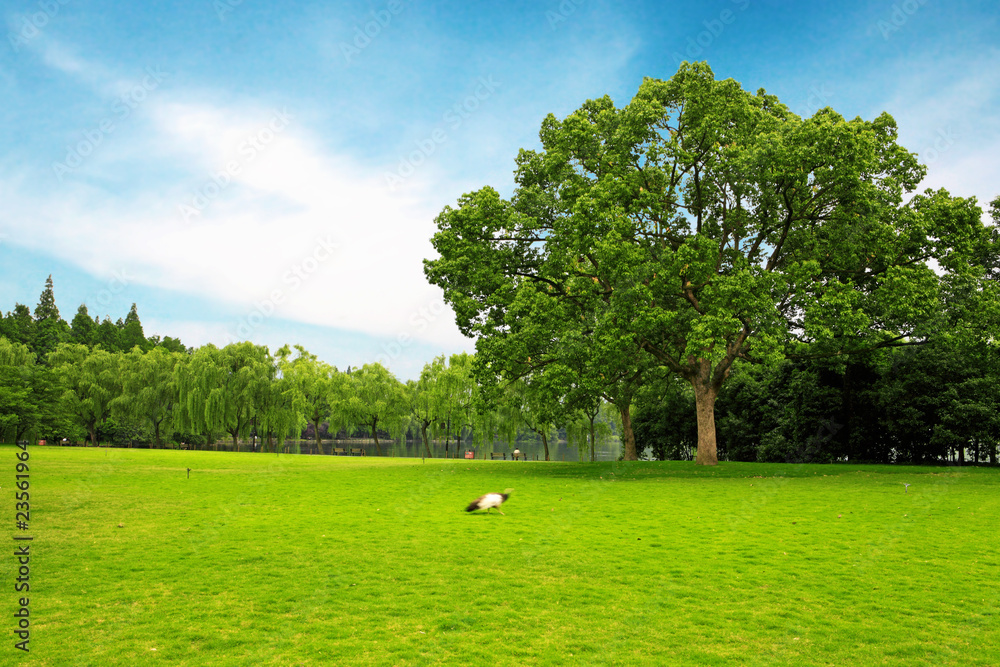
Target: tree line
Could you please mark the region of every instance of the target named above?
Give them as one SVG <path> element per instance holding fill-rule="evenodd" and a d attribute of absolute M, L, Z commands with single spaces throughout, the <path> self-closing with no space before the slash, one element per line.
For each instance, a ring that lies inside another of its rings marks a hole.
<path fill-rule="evenodd" d="M 144 337 L 135 303 L 123 321 L 91 320 L 84 305 L 69 325 L 58 316 L 50 275 L 33 314 L 20 303 L 0 320 L 0 436 L 6 441 L 33 439 L 103 442 L 147 442 L 156 447 L 211 444 L 225 438 L 237 450 L 249 437 L 260 438 L 263 451 L 277 451 L 285 439 L 311 434 L 317 451 L 323 452 L 322 435 L 371 437 L 379 455 L 385 439 L 413 438 L 421 443 L 426 456 L 432 456 L 430 441 L 444 441 L 445 456 L 459 455 L 462 443 L 516 443 L 526 430 L 541 436 L 548 460 L 548 439 L 560 433 L 579 443 L 587 440 L 592 456 L 597 438 L 606 438 L 611 430 L 607 419 L 591 419 L 589 430 L 582 427 L 583 414 L 559 424 L 539 421 L 510 392 L 507 400 L 486 403 L 472 375 L 472 357 L 465 353 L 439 357 L 425 365 L 419 379 L 403 383 L 377 362 L 341 371 L 300 346 L 284 346 L 272 354 L 267 347 L 247 342 L 187 348 L 176 338 Z"/>

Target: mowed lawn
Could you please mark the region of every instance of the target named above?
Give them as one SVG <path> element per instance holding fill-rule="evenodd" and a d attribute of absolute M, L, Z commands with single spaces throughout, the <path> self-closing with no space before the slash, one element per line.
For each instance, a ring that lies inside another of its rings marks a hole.
<path fill-rule="evenodd" d="M 31 654 L 14 650 L 15 565 L 11 538 L 0 565 L 6 624 L 0 664 L 66 665 L 677 665 L 1000 665 L 1000 469 L 736 464 L 705 468 L 689 463 L 528 463 L 31 447 Z M 15 449 L 0 447 L 0 498 L 13 530 Z M 514 488 L 502 516 L 462 511 L 478 494 Z"/>

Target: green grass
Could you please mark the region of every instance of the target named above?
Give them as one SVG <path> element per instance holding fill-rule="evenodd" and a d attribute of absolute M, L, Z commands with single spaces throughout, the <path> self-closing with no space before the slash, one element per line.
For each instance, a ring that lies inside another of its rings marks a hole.
<path fill-rule="evenodd" d="M 0 559 L 0 602 L 7 618 L 0 664 L 69 665 L 187 664 L 192 665 L 1000 665 L 1000 470 L 866 466 L 801 466 L 725 463 L 710 469 L 687 463 L 530 463 L 322 457 L 196 452 L 34 448 L 30 449 L 32 517 L 31 652 L 27 659 L 13 648 L 14 560 L 9 554 Z M 503 516 L 462 511 L 479 494 L 514 487 Z M 0 447 L 0 494 L 13 527 L 14 448 Z"/>

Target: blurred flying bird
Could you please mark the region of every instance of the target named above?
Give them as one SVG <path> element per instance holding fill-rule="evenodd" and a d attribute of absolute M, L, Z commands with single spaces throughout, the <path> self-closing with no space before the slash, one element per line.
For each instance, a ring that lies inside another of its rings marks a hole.
<path fill-rule="evenodd" d="M 467 512 L 486 509 L 488 514 L 490 508 L 497 508 L 501 515 L 505 514 L 499 509 L 501 504 L 507 500 L 513 489 L 508 488 L 502 493 L 488 493 L 476 499 L 470 503 L 466 509 Z"/>

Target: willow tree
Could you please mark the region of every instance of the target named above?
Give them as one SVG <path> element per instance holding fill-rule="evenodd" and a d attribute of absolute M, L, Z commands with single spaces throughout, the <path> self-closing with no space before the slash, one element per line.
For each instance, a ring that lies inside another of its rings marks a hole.
<path fill-rule="evenodd" d="M 82 428 L 86 429 L 94 446 L 98 445 L 97 428 L 103 425 L 111 414 L 122 393 L 121 376 L 121 353 L 112 353 L 97 347 L 91 349 L 84 345 L 63 343 L 50 353 L 48 358 L 63 391 L 62 402 L 65 409 Z"/>
<path fill-rule="evenodd" d="M 248 437 L 255 414 L 256 400 L 262 387 L 271 381 L 271 358 L 266 347 L 247 342 L 231 343 L 221 349 L 209 344 L 196 350 L 188 363 L 178 368 L 178 385 L 181 403 L 184 407 L 186 425 L 207 435 L 211 443 L 214 434 L 223 431 L 231 436 L 234 448 L 239 448 L 238 437 Z"/>
<path fill-rule="evenodd" d="M 335 400 L 337 386 L 341 378 L 337 369 L 321 361 L 301 345 L 294 345 L 297 355 L 291 359 L 292 351 L 286 344 L 276 352 L 278 366 L 284 379 L 289 383 L 297 398 L 296 402 L 307 420 L 313 424 L 316 448 L 318 453 L 323 453 L 320 429 L 323 423 L 330 418 L 333 408 L 332 404 Z M 337 433 L 332 424 L 329 432 Z"/>
<path fill-rule="evenodd" d="M 346 393 L 346 397 L 339 409 L 351 425 L 365 428 L 371 433 L 378 455 L 382 453 L 377 434 L 380 429 L 389 433 L 391 437 L 398 437 L 404 432 L 410 411 L 405 386 L 387 369 L 378 363 L 367 364 L 350 374 Z"/>
<path fill-rule="evenodd" d="M 476 385 L 472 373 L 474 357 L 467 353 L 463 352 L 450 355 L 447 365 L 441 370 L 433 389 L 434 403 L 438 421 L 438 427 L 444 431 L 446 437 L 445 444 L 445 457 L 449 457 L 449 445 L 451 437 L 455 438 L 455 457 L 459 456 L 462 433 L 467 428 L 475 426 L 476 414 L 474 407 L 476 395 Z"/>
<path fill-rule="evenodd" d="M 19 442 L 29 430 L 36 426 L 41 417 L 41 410 L 34 387 L 34 381 L 37 376 L 36 356 L 27 345 L 9 341 L 6 337 L 0 336 L 0 442 L 4 434 L 11 433 L 13 442 Z"/>
<path fill-rule="evenodd" d="M 599 302 L 608 313 L 604 335 L 630 337 L 637 349 L 692 384 L 698 424 L 697 463 L 716 464 L 714 401 L 735 362 L 776 360 L 785 355 L 836 355 L 920 341 L 940 304 L 941 280 L 928 263 L 943 256 L 958 255 L 984 231 L 979 221 L 941 219 L 941 207 L 921 205 L 929 198 L 948 198 L 946 193 L 930 193 L 902 202 L 926 174 L 916 157 L 898 144 L 896 122 L 885 112 L 873 120 L 847 120 L 828 107 L 801 119 L 771 94 L 746 92 L 734 79 L 717 81 L 706 63 L 684 63 L 670 80 L 645 79 L 632 101 L 619 109 L 609 97 L 589 101 L 562 121 L 549 114 L 540 128 L 541 150 L 519 152 L 513 196 L 507 201 L 489 186 L 465 196 L 438 216 L 433 244 L 441 257 L 424 262 L 428 280 L 442 287 L 462 332 L 480 341 L 507 335 L 506 313 L 521 283 L 537 283 L 552 302 Z M 960 262 L 943 265 L 947 274 Z"/>
<path fill-rule="evenodd" d="M 432 458 L 432 453 L 429 447 L 430 438 L 437 435 L 438 413 L 438 396 L 436 390 L 439 379 L 446 367 L 445 358 L 442 354 L 423 366 L 419 379 L 407 381 L 407 392 L 412 419 L 419 429 L 427 458 Z"/>
<path fill-rule="evenodd" d="M 260 369 L 261 377 L 253 386 L 251 392 L 253 408 L 253 419 L 255 432 L 263 437 L 265 445 L 262 450 L 278 451 L 275 441 L 276 436 L 283 443 L 286 438 L 292 436 L 298 437 L 305 424 L 304 412 L 307 406 L 294 378 L 282 374 L 278 360 L 268 357 Z"/>
<path fill-rule="evenodd" d="M 120 404 L 121 411 L 130 416 L 148 423 L 153 428 L 155 447 L 162 447 L 162 430 L 172 423 L 175 409 L 179 403 L 176 367 L 186 359 L 186 355 L 172 352 L 160 347 L 156 347 L 145 353 L 138 347 L 134 347 L 132 351 L 122 356 L 121 376 L 123 388 Z"/>

